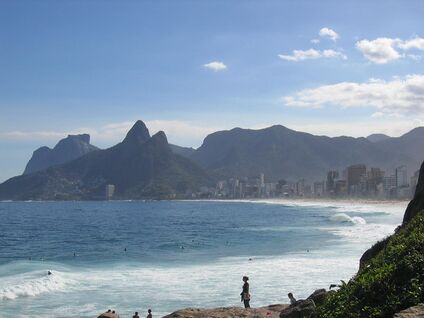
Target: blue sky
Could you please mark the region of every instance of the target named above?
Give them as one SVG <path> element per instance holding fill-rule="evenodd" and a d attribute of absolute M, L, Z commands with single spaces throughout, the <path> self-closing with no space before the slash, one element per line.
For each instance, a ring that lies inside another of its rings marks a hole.
<path fill-rule="evenodd" d="M 275 124 L 316 134 L 365 136 L 373 132 L 382 132 L 396 136 L 424 123 L 424 33 L 424 3 L 419 1 L 104 1 L 0 1 L 0 181 L 21 173 L 33 150 L 42 145 L 52 146 L 69 133 L 89 132 L 92 136 L 92 144 L 107 148 L 122 139 L 133 121 L 143 119 L 152 131 L 165 130 L 170 141 L 181 145 L 198 147 L 208 133 L 237 126 L 248 128 L 260 128 Z"/>

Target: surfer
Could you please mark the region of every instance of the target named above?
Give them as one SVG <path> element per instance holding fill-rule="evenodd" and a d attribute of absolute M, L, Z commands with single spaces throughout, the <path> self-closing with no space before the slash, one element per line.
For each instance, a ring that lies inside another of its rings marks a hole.
<path fill-rule="evenodd" d="M 52 275 L 52 273 L 49 269 L 47 273 L 48 275 Z"/>

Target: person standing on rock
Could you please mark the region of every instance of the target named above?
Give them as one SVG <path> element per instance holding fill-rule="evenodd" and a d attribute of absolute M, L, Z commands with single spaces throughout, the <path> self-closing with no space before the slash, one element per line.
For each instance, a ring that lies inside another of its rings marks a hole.
<path fill-rule="evenodd" d="M 241 301 L 244 302 L 244 307 L 246 308 L 250 308 L 250 300 L 249 285 L 248 280 L 250 279 L 246 276 L 242 276 L 244 277 L 242 279 L 244 283 L 242 288 L 241 297 Z"/>

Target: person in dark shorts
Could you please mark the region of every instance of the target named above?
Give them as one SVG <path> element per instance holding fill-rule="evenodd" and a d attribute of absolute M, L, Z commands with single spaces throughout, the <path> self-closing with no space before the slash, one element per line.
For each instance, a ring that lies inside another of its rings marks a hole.
<path fill-rule="evenodd" d="M 241 296 L 241 300 L 244 304 L 245 309 L 246 308 L 250 308 L 250 300 L 249 285 L 248 280 L 250 279 L 246 276 L 242 276 L 244 277 L 242 279 L 244 283 L 242 289 Z"/>

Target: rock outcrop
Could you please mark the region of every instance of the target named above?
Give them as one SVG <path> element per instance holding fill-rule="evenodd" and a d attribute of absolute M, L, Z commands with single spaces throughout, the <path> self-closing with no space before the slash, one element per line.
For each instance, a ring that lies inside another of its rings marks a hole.
<path fill-rule="evenodd" d="M 424 304 L 422 303 L 404 310 L 394 315 L 394 318 L 424 318 Z"/>
<path fill-rule="evenodd" d="M 241 317 L 246 318 L 255 318 L 260 317 L 279 318 L 280 312 L 288 307 L 288 305 L 281 304 L 277 304 L 264 307 L 256 308 L 252 308 L 246 309 L 239 307 L 226 307 L 210 309 L 193 308 L 189 308 L 177 311 L 168 315 L 162 318 L 206 318 L 204 317 L 213 318 L 237 318 Z"/>
<path fill-rule="evenodd" d="M 424 161 L 421 167 L 418 181 L 414 197 L 410 203 L 409 203 L 405 213 L 403 221 L 403 225 L 407 223 L 419 212 L 424 209 Z"/>
<path fill-rule="evenodd" d="M 44 146 L 35 150 L 25 169 L 24 174 L 28 174 L 43 170 L 53 166 L 62 164 L 71 161 L 97 149 L 98 148 L 90 144 L 90 135 L 86 134 L 81 134 L 79 135 L 68 135 L 68 137 L 59 141 L 53 149 Z"/>
<path fill-rule="evenodd" d="M 401 226 L 402 227 L 409 223 L 410 221 L 416 214 L 424 209 L 424 162 L 423 162 L 420 170 L 419 177 L 414 197 L 409 203 L 404 215 L 403 222 Z M 381 251 L 385 248 L 388 242 L 390 237 L 388 237 L 378 242 L 365 252 L 362 256 L 360 260 L 360 269 L 364 268 L 365 265 Z"/>
<path fill-rule="evenodd" d="M 316 306 L 313 300 L 311 299 L 307 299 L 305 300 L 300 300 L 296 302 L 296 303 L 281 311 L 279 318 L 310 318 L 315 317 Z"/>
<path fill-rule="evenodd" d="M 307 299 L 313 300 L 316 306 L 319 306 L 324 303 L 325 300 L 329 292 L 326 291 L 326 289 L 319 289 L 313 292 Z"/>

